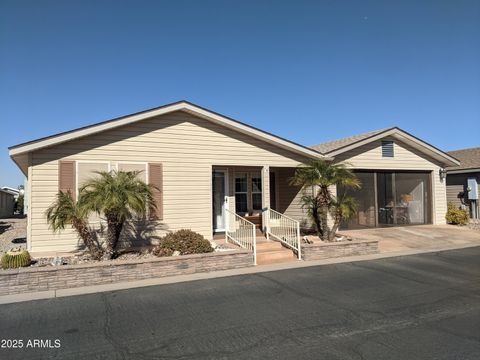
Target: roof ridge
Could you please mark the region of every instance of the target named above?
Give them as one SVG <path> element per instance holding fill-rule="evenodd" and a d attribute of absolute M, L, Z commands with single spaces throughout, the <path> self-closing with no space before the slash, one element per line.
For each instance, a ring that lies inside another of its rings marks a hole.
<path fill-rule="evenodd" d="M 462 151 L 473 150 L 480 150 L 480 146 L 476 146 L 478 147 L 471 147 L 460 149 L 455 150 L 451 150 L 447 151 L 447 153 L 456 152 Z"/>

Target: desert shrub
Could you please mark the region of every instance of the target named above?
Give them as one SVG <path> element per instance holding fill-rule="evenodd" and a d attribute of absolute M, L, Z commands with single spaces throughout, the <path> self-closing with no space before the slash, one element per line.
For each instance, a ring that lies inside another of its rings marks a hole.
<path fill-rule="evenodd" d="M 157 245 L 153 251 L 154 254 L 158 256 L 170 256 L 177 250 L 181 255 L 183 255 L 214 252 L 210 242 L 203 237 L 202 235 L 187 229 L 183 229 L 172 233 L 170 233 L 161 239 L 159 245 Z"/>
<path fill-rule="evenodd" d="M 446 216 L 446 220 L 448 224 L 459 225 L 464 225 L 468 224 L 469 220 L 469 214 L 468 210 L 461 209 L 455 206 L 455 204 L 451 202 L 448 203 L 448 208 Z"/>
<path fill-rule="evenodd" d="M 12 249 L 3 255 L 1 259 L 1 264 L 3 269 L 9 269 L 29 266 L 31 263 L 31 258 L 29 253 L 27 250 L 17 249 Z"/>

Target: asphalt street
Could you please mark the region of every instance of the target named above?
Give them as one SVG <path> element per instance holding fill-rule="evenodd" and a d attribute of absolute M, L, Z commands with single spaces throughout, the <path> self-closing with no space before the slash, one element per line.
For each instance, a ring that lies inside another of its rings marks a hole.
<path fill-rule="evenodd" d="M 371 261 L 321 266 L 198 281 L 79 296 L 0 305 L 0 359 L 187 359 L 191 358 L 248 359 L 480 359 L 480 247 Z M 22 348 L 12 348 L 14 340 L 22 340 Z"/>

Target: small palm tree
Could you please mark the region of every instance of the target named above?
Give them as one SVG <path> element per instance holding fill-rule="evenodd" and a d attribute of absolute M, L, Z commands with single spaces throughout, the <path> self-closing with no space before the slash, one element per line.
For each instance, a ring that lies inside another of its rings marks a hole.
<path fill-rule="evenodd" d="M 77 232 L 92 257 L 97 260 L 102 259 L 103 252 L 97 242 L 88 225 L 88 212 L 81 208 L 78 203 L 73 198 L 70 192 L 64 192 L 60 191 L 57 195 L 55 201 L 46 211 L 47 220 L 51 228 L 56 232 L 64 230 L 67 225 L 71 225 Z"/>
<path fill-rule="evenodd" d="M 307 208 L 307 212 L 314 222 L 319 237 L 323 240 L 332 241 L 342 219 L 352 215 L 351 212 L 356 211 L 353 205 L 355 199 L 344 196 L 340 199 L 336 199 L 331 190 L 332 186 L 357 189 L 361 186 L 360 182 L 352 171 L 347 168 L 344 164 L 337 164 L 324 160 L 313 160 L 305 165 L 301 165 L 297 168 L 293 177 L 290 181 L 291 185 L 301 186 L 304 191 L 311 188 L 311 195 L 303 195 L 301 201 L 303 206 Z M 328 225 L 328 215 L 333 214 L 334 223 L 331 229 Z"/>
<path fill-rule="evenodd" d="M 149 211 L 153 212 L 156 208 L 152 192 L 153 186 L 149 185 L 138 179 L 138 171 L 129 172 L 117 171 L 114 170 L 109 172 L 96 172 L 100 176 L 89 180 L 80 188 L 81 195 L 81 207 L 86 211 L 94 211 L 105 216 L 107 224 L 106 245 L 104 258 L 114 258 L 116 255 L 116 248 L 125 223 L 126 221 L 135 217 L 144 217 Z"/>

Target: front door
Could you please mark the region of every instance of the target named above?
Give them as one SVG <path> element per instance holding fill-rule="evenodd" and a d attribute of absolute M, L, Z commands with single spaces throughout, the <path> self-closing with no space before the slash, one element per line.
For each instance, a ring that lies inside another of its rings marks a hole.
<path fill-rule="evenodd" d="M 227 204 L 227 183 L 228 185 L 227 176 L 227 170 L 213 170 L 212 175 L 212 189 L 213 217 L 213 228 L 214 232 L 221 232 L 225 231 L 225 211 Z"/>

